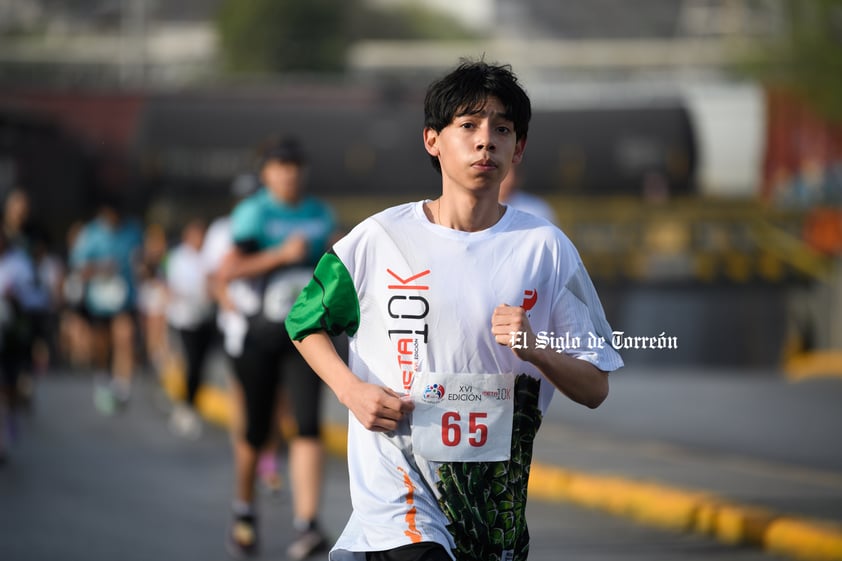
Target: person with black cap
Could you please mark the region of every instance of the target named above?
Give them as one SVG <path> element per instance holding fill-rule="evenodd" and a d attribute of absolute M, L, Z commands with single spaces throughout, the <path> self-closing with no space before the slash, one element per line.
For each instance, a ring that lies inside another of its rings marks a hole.
<path fill-rule="evenodd" d="M 229 552 L 238 557 L 256 554 L 258 544 L 255 504 L 255 483 L 259 453 L 274 432 L 278 392 L 281 382 L 289 394 L 297 430 L 289 445 L 289 467 L 293 496 L 294 524 L 298 534 L 287 550 L 289 558 L 301 559 L 326 548 L 327 543 L 317 524 L 320 496 L 323 452 L 320 437 L 320 401 L 321 381 L 306 365 L 296 351 L 283 325 L 287 313 L 301 290 L 311 277 L 314 267 L 335 236 L 336 225 L 332 210 L 324 203 L 302 192 L 306 174 L 306 159 L 301 145 L 292 137 L 269 142 L 264 146 L 259 176 L 263 187 L 235 207 L 231 217 L 231 230 L 234 247 L 226 256 L 216 274 L 223 283 L 244 278 L 259 289 L 252 308 L 245 311 L 246 327 L 240 354 L 234 359 L 234 369 L 241 386 L 244 409 L 243 425 L 234 438 L 235 482 L 234 519 L 228 535 Z"/>
<path fill-rule="evenodd" d="M 254 313 L 258 306 L 258 287 L 252 279 L 243 278 L 230 281 L 221 281 L 217 273 L 225 257 L 233 247 L 230 212 L 214 219 L 208 227 L 201 250 L 203 268 L 208 276 L 206 280 L 217 308 L 216 325 L 222 337 L 222 347 L 230 365 L 240 356 L 247 327 L 246 313 Z M 258 464 L 258 475 L 264 487 L 273 495 L 279 494 L 284 486 L 278 471 L 277 458 L 281 435 L 275 432 L 262 450 Z M 243 172 L 234 177 L 228 189 L 232 208 L 261 188 L 260 180 L 254 172 Z M 237 377 L 232 375 L 228 380 L 229 409 L 231 413 L 230 429 L 234 436 L 242 430 L 244 402 L 242 388 Z M 280 402 L 277 409 L 283 409 Z"/>

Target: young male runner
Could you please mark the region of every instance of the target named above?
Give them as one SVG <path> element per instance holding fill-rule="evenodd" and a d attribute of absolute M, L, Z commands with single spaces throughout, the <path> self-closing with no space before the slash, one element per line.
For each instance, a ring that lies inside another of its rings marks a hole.
<path fill-rule="evenodd" d="M 585 344 L 611 333 L 596 293 L 573 245 L 563 233 L 546 221 L 498 203 L 500 184 L 512 165 L 523 157 L 531 111 L 529 99 L 508 67 L 467 61 L 427 89 L 423 143 L 442 179 L 441 197 L 390 208 L 363 221 L 323 257 L 285 322 L 302 355 L 350 410 L 348 452 L 353 514 L 331 555 L 332 560 L 379 561 L 415 560 L 504 561 L 526 559 L 529 543 L 525 519 L 526 491 L 534 437 L 556 388 L 575 402 L 596 408 L 608 394 L 608 373 L 624 364 L 609 344 Z M 584 342 L 558 353 L 535 334 L 545 332 Z M 347 367 L 331 345 L 330 334 L 350 334 L 349 361 Z"/>

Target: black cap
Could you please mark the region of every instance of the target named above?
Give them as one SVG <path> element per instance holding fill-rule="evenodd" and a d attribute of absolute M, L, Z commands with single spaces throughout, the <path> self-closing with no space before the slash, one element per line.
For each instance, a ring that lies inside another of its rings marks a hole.
<path fill-rule="evenodd" d="M 306 159 L 304 151 L 300 143 L 295 138 L 288 137 L 268 142 L 263 148 L 261 152 L 261 167 L 270 161 L 277 161 L 283 163 L 290 163 L 302 166 L 306 163 Z"/>

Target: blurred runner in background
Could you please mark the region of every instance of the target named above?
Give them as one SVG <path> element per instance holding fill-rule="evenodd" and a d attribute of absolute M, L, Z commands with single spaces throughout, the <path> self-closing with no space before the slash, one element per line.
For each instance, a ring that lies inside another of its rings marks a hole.
<path fill-rule="evenodd" d="M 91 367 L 92 351 L 92 335 L 90 326 L 85 317 L 84 304 L 84 282 L 80 271 L 74 269 L 71 264 L 66 263 L 65 270 L 61 286 L 61 297 L 62 305 L 59 311 L 59 352 L 62 363 L 74 371 L 86 371 Z M 84 221 L 75 221 L 69 227 L 65 237 L 66 254 L 70 254 L 84 226 Z"/>
<path fill-rule="evenodd" d="M 29 196 L 23 188 L 17 188 L 10 191 L 5 198 L 3 209 L 2 228 L 8 244 L 13 247 L 17 247 L 30 254 L 34 227 L 30 219 L 30 203 Z"/>
<path fill-rule="evenodd" d="M 167 319 L 167 284 L 164 275 L 164 263 L 168 248 L 167 238 L 163 227 L 154 223 L 146 226 L 144 234 L 143 246 L 138 263 L 138 302 L 139 322 L 145 355 L 143 363 L 157 373 L 161 371 L 169 354 Z"/>
<path fill-rule="evenodd" d="M 255 554 L 258 546 L 255 494 L 256 469 L 260 450 L 267 444 L 275 428 L 278 392 L 281 383 L 289 395 L 297 430 L 289 445 L 289 460 L 295 526 L 299 535 L 288 548 L 287 555 L 294 559 L 302 559 L 327 546 L 317 522 L 321 491 L 323 453 L 321 439 L 320 380 L 307 366 L 295 350 L 282 322 L 302 287 L 309 281 L 315 264 L 328 247 L 337 229 L 331 209 L 315 198 L 303 193 L 306 172 L 305 157 L 300 144 L 292 138 L 270 142 L 264 149 L 260 175 L 264 187 L 236 206 L 232 214 L 231 230 L 235 247 L 226 257 L 218 272 L 221 280 L 249 279 L 259 284 L 259 309 L 250 311 L 241 355 L 234 360 L 235 371 L 243 389 L 245 424 L 235 443 L 236 484 L 232 526 L 229 535 L 229 549 L 234 556 Z"/>
<path fill-rule="evenodd" d="M 129 401 L 135 365 L 135 341 L 137 318 L 137 261 L 143 241 L 142 228 L 136 220 L 124 217 L 116 200 L 104 200 L 101 204 L 97 216 L 83 226 L 71 251 L 70 262 L 83 284 L 82 310 L 91 327 L 93 338 L 93 361 L 96 368 L 94 398 L 96 408 L 103 414 L 112 414 Z"/>
<path fill-rule="evenodd" d="M 196 410 L 196 397 L 201 384 L 205 362 L 215 331 L 213 320 L 214 305 L 209 288 L 206 265 L 201 253 L 205 232 L 205 223 L 199 219 L 189 220 L 182 230 L 181 241 L 169 254 L 166 260 L 165 274 L 167 293 L 166 313 L 169 326 L 178 334 L 185 372 L 186 389 L 183 401 L 173 409 L 170 419 L 170 428 L 178 435 L 190 438 L 199 438 L 202 430 L 201 418 Z"/>
<path fill-rule="evenodd" d="M 0 464 L 5 463 L 8 446 L 18 438 L 18 422 L 17 415 L 20 403 L 19 379 L 23 367 L 31 357 L 31 347 L 34 311 L 44 309 L 47 303 L 47 293 L 36 284 L 34 266 L 28 254 L 20 248 L 9 243 L 4 231 L 0 231 Z"/>
<path fill-rule="evenodd" d="M 39 290 L 43 292 L 43 306 L 33 311 L 33 327 L 31 349 L 31 361 L 30 376 L 24 379 L 30 384 L 21 389 L 27 395 L 30 408 L 35 398 L 35 386 L 41 376 L 45 375 L 49 368 L 56 364 L 59 354 L 59 314 L 63 304 L 63 293 L 62 289 L 65 273 L 65 265 L 63 259 L 50 248 L 50 242 L 45 231 L 36 231 L 32 236 L 31 254 L 35 275 L 35 282 Z"/>
<path fill-rule="evenodd" d="M 246 329 L 246 314 L 254 314 L 259 307 L 259 290 L 255 283 L 247 279 L 239 279 L 228 282 L 221 281 L 217 273 L 222 260 L 233 248 L 230 213 L 214 219 L 208 228 L 202 250 L 209 286 L 217 305 L 217 326 L 223 338 L 223 348 L 232 369 L 235 358 L 240 356 Z M 257 469 L 261 483 L 272 495 L 278 495 L 284 486 L 279 472 L 278 459 L 282 442 L 280 431 L 275 429 L 261 451 Z M 241 383 L 233 373 L 229 378 L 229 409 L 231 413 L 231 434 L 234 443 L 244 429 L 243 395 Z M 260 187 L 259 179 L 253 173 L 241 173 L 231 182 L 230 193 L 235 204 L 255 193 Z M 279 400 L 276 414 L 278 427 L 284 412 L 283 394 Z"/>

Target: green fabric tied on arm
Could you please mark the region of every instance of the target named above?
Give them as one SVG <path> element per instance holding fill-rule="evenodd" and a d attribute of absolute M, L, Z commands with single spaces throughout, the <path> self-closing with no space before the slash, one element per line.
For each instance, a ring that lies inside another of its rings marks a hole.
<path fill-rule="evenodd" d="M 324 331 L 333 336 L 345 333 L 352 336 L 357 331 L 360 319 L 360 305 L 353 281 L 345 266 L 335 253 L 331 251 L 323 255 L 316 268 L 313 277 L 298 297 L 284 322 L 291 339 L 300 341 L 313 332 Z"/>

